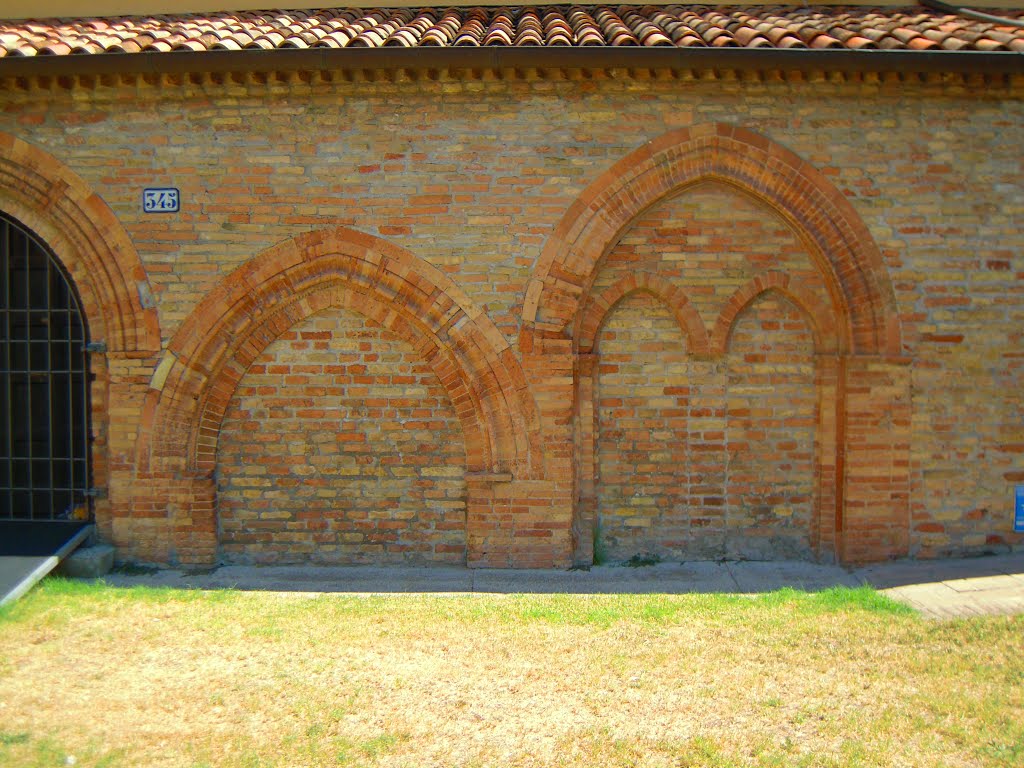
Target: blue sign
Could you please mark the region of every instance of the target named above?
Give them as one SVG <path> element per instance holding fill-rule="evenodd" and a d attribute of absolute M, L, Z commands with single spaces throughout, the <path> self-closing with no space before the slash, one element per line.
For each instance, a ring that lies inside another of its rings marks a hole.
<path fill-rule="evenodd" d="M 180 208 L 180 191 L 176 188 L 148 188 L 143 190 L 143 211 L 147 213 L 171 213 L 178 212 Z"/>
<path fill-rule="evenodd" d="M 1017 485 L 1015 491 L 1015 501 L 1014 532 L 1024 532 L 1024 485 Z"/>

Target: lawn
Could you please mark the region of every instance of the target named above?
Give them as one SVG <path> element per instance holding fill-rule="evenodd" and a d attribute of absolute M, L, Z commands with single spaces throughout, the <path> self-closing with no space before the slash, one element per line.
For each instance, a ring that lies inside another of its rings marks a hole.
<path fill-rule="evenodd" d="M 570 766 L 1024 766 L 1024 617 L 998 617 L 948 622 L 930 622 L 866 588 L 812 594 L 784 591 L 755 598 L 720 595 L 668 596 L 310 596 L 263 593 L 123 589 L 50 579 L 0 615 L 0 766 Z"/>

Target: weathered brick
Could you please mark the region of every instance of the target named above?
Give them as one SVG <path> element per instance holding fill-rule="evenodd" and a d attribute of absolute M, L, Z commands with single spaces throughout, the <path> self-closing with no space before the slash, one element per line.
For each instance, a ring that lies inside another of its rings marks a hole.
<path fill-rule="evenodd" d="M 933 84 L 900 77 L 813 78 L 790 75 L 722 82 L 710 71 L 669 77 L 467 78 L 197 78 L 118 80 L 96 90 L 4 81 L 0 127 L 1 207 L 51 244 L 77 286 L 92 334 L 111 350 L 93 362 L 94 475 L 110 496 L 96 507 L 102 532 L 132 558 L 197 562 L 223 558 L 356 561 L 465 558 L 473 565 L 565 565 L 604 512 L 644 535 L 619 549 L 655 548 L 673 556 L 697 551 L 874 559 L 907 553 L 930 556 L 1019 546 L 1010 526 L 1011 484 L 1024 482 L 1021 390 L 1024 305 L 1019 89 L 996 82 L 979 89 L 954 76 Z M 466 458 L 427 474 L 401 439 L 409 431 L 462 435 Z M 336 490 L 373 479 L 375 490 L 340 517 L 376 527 L 358 532 L 323 527 Z M 450 498 L 436 487 L 462 472 L 465 486 L 464 544 L 447 541 Z M 179 186 L 182 213 L 158 217 L 139 211 L 142 186 Z M 313 319 L 344 312 L 364 345 L 341 353 Z M 401 542 L 423 510 L 434 511 L 438 541 Z M 359 400 L 361 423 L 327 427 L 333 401 Z M 228 509 L 250 526 L 245 545 L 231 542 Z M 397 487 L 419 507 L 375 508 Z M 434 396 L 416 390 L 427 371 L 436 379 Z M 588 385 L 581 368 L 598 345 Z M 684 534 L 661 519 L 691 520 Z M 344 244 L 330 239 L 340 226 L 350 228 Z M 290 425 L 276 440 L 266 424 Z M 380 347 L 407 345 L 391 358 Z M 339 253 L 313 253 L 325 241 Z"/>

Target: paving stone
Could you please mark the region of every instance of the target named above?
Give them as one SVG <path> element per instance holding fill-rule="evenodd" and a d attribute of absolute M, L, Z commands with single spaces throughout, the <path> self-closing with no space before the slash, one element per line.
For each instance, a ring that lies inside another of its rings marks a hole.
<path fill-rule="evenodd" d="M 952 589 L 961 592 L 972 592 L 994 590 L 1005 588 L 1012 588 L 1014 580 L 1008 576 L 1004 575 L 990 576 L 949 580 L 942 582 Z"/>

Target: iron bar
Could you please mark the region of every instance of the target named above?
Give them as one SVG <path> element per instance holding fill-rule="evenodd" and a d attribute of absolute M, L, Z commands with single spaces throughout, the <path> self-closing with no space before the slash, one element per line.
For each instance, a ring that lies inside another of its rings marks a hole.
<path fill-rule="evenodd" d="M 6 454 L 0 458 L 0 518 L 44 520 L 91 517 L 90 442 L 87 341 L 86 327 L 74 286 L 57 258 L 33 233 L 10 218 L 0 215 L 0 392 L 0 446 Z"/>

